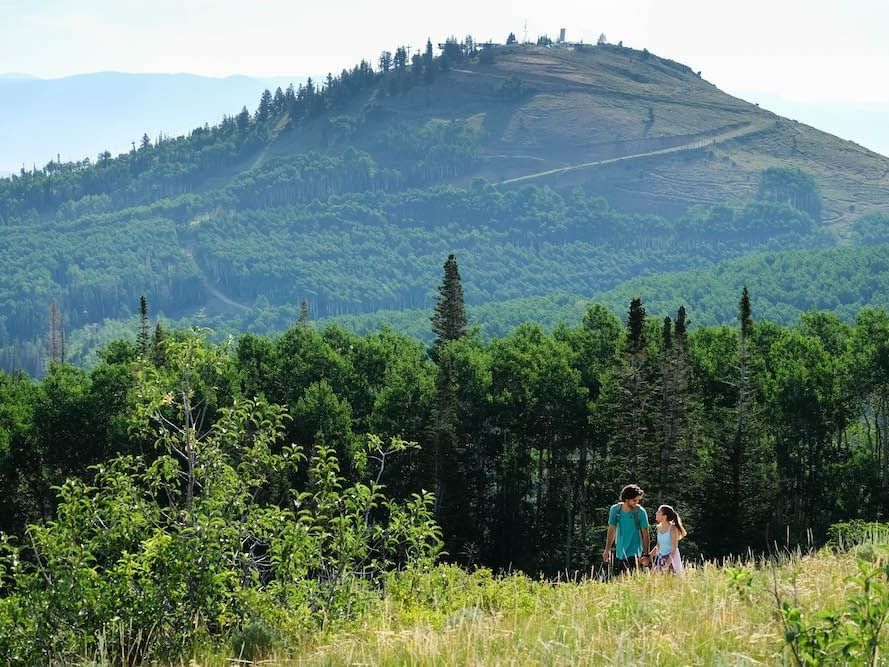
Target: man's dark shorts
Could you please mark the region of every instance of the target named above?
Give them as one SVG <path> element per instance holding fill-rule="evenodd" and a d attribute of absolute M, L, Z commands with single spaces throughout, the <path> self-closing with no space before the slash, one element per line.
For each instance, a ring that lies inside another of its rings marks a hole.
<path fill-rule="evenodd" d="M 614 576 L 635 571 L 641 568 L 641 559 L 634 557 L 632 558 L 622 559 L 614 558 L 613 573 Z"/>

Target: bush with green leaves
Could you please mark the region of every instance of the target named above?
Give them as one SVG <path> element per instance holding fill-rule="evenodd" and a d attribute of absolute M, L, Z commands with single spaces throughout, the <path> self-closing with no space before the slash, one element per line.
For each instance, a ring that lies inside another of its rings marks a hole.
<path fill-rule="evenodd" d="M 93 484 L 68 479 L 58 490 L 60 503 L 55 520 L 29 526 L 19 544 L 4 535 L 0 548 L 0 663 L 65 662 L 91 656 L 116 662 L 167 661 L 190 655 L 199 645 L 230 643 L 237 654 L 252 656 L 299 639 L 300 634 L 351 617 L 376 597 L 383 574 L 396 569 L 426 569 L 434 563 L 441 547 L 439 530 L 432 517 L 432 497 L 419 494 L 401 504 L 386 498 L 373 465 L 383 467 L 388 457 L 416 445 L 369 436 L 356 457 L 365 479 L 347 487 L 333 451 L 317 446 L 307 457 L 298 447 L 281 445 L 286 415 L 283 409 L 264 400 L 235 398 L 229 405 L 210 407 L 216 378 L 228 364 L 227 353 L 192 335 L 169 343 L 164 368 L 139 362 L 132 437 L 155 441 L 154 453 L 116 457 L 96 467 Z M 309 466 L 308 487 L 294 492 L 287 483 L 304 463 Z M 213 425 L 202 425 L 209 415 Z"/>
<path fill-rule="evenodd" d="M 848 587 L 843 607 L 836 609 L 827 609 L 808 616 L 799 605 L 781 596 L 776 581 L 775 594 L 779 616 L 784 628 L 785 641 L 792 663 L 800 667 L 813 665 L 881 665 L 881 648 L 886 648 L 884 627 L 889 616 L 889 545 L 885 542 L 872 541 L 865 545 L 862 541 L 852 549 L 857 572 L 847 577 Z M 832 531 L 835 536 L 849 530 L 849 523 Z M 852 528 L 865 529 L 863 523 Z M 868 550 L 861 550 L 860 546 L 870 546 Z M 879 524 L 869 524 L 872 529 Z"/>

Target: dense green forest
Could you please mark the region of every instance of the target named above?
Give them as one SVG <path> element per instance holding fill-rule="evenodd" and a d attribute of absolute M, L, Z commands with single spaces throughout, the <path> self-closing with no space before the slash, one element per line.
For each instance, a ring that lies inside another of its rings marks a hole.
<path fill-rule="evenodd" d="M 629 280 L 612 289 L 591 295 L 563 292 L 476 305 L 469 308 L 473 321 L 484 338 L 503 337 L 523 323 L 539 323 L 549 330 L 561 323 L 573 324 L 581 321 L 584 312 L 592 302 L 600 303 L 616 314 L 622 313 L 630 299 L 639 294 L 645 295 L 648 313 L 664 316 L 674 312 L 676 303 L 685 303 L 694 314 L 695 325 L 710 326 L 731 323 L 737 316 L 731 302 L 734 295 L 746 284 L 757 296 L 758 311 L 763 319 L 788 326 L 796 324 L 805 311 L 814 310 L 830 312 L 846 323 L 853 323 L 858 313 L 867 306 L 889 309 L 889 265 L 886 260 L 889 246 L 841 246 L 816 250 L 794 250 L 762 254 L 755 253 L 736 259 L 717 263 L 712 267 L 690 271 L 668 272 Z M 360 315 L 339 316 L 328 319 L 356 333 L 368 334 L 383 326 L 388 326 L 420 340 L 431 341 L 427 310 L 389 310 Z M 242 323 L 242 329 L 229 329 L 219 318 L 203 320 L 206 325 L 228 334 L 262 325 L 257 313 L 234 317 L 229 324 Z M 268 309 L 265 322 L 282 330 L 297 318 L 297 308 L 282 307 Z M 889 219 L 880 216 L 864 220 L 879 225 L 873 243 L 886 243 Z M 107 340 L 134 330 L 133 322 L 109 328 Z"/>
<path fill-rule="evenodd" d="M 851 325 L 860 310 L 869 305 L 889 310 L 889 267 L 885 260 L 888 223 L 884 216 L 867 216 L 853 226 L 853 242 L 860 245 L 846 245 L 816 250 L 794 250 L 751 254 L 698 270 L 671 272 L 632 279 L 604 292 L 551 292 L 543 295 L 469 304 L 470 318 L 484 340 L 507 336 L 516 326 L 536 322 L 549 331 L 561 323 L 578 324 L 591 303 L 600 303 L 619 316 L 633 295 L 644 294 L 649 313 L 663 316 L 674 312 L 676 303 L 685 303 L 694 314 L 694 323 L 700 327 L 732 323 L 737 316 L 731 304 L 735 294 L 746 284 L 758 296 L 757 309 L 763 319 L 790 326 L 796 324 L 802 314 L 809 310 L 829 311 Z M 246 331 L 268 335 L 283 332 L 300 318 L 299 303 L 276 305 L 261 297 L 248 309 L 220 312 L 203 312 L 175 318 L 162 317 L 165 326 L 181 329 L 196 325 L 210 329 L 210 337 L 218 342 Z M 354 333 L 366 336 L 385 326 L 429 344 L 432 340 L 428 308 L 415 308 L 316 318 L 310 308 L 311 317 L 323 324 L 334 323 Z M 73 364 L 89 368 L 98 362 L 97 350 L 114 340 L 133 337 L 138 324 L 137 314 L 125 318 L 105 320 L 101 325 L 86 325 L 69 333 L 66 339 L 66 356 Z M 43 341 L 32 346 L 34 356 L 47 353 Z M 464 270 L 465 284 L 474 282 L 474 275 Z M 14 365 L 7 351 L 6 365 Z"/>
<path fill-rule="evenodd" d="M 889 317 L 884 310 L 863 309 L 851 325 L 828 313 L 808 312 L 791 328 L 765 322 L 735 326 L 685 328 L 696 315 L 683 309 L 671 319 L 644 321 L 644 307 L 634 298 L 626 326 L 604 306 L 590 306 L 577 326 L 558 325 L 550 333 L 531 323 L 487 342 L 472 334 L 429 348 L 389 329 L 361 337 L 334 325 L 318 330 L 305 321 L 273 339 L 246 333 L 233 349 L 209 347 L 218 360 L 206 379 L 208 418 L 239 400 L 260 396 L 286 408 L 293 420 L 284 427 L 284 440 L 310 447 L 323 444 L 336 452 L 347 477 L 355 472 L 355 450 L 366 432 L 418 442 L 424 446 L 386 469 L 382 481 L 400 498 L 420 489 L 437 489 L 437 511 L 450 557 L 532 570 L 588 567 L 596 556 L 600 514 L 624 479 L 638 480 L 658 500 L 668 498 L 687 508 L 696 547 L 709 556 L 766 548 L 779 535 L 802 541 L 810 529 L 820 539 L 832 522 L 846 517 L 879 518 L 887 514 L 886 360 L 889 348 Z M 56 362 L 39 383 L 20 374 L 2 376 L 3 530 L 19 532 L 27 522 L 53 516 L 55 488 L 70 476 L 85 478 L 89 467 L 119 453 L 152 457 L 151 441 L 133 437 L 128 425 L 137 373 L 147 363 L 164 369 L 166 339 L 182 339 L 146 322 L 136 344 L 120 340 L 104 349 L 101 363 L 89 372 Z"/>
<path fill-rule="evenodd" d="M 0 279 L 3 314 L 0 318 L 0 340 L 5 342 L 3 366 L 39 372 L 50 301 L 58 301 L 68 330 L 126 315 L 141 293 L 147 294 L 156 310 L 174 318 L 199 309 L 212 291 L 220 291 L 226 299 L 261 312 L 271 306 L 296 306 L 305 297 L 315 318 L 383 309 L 429 308 L 431 301 L 432 267 L 446 252 L 457 252 L 471 280 L 466 285 L 468 303 L 478 304 L 559 292 L 593 295 L 637 275 L 705 266 L 749 252 L 830 245 L 831 239 L 807 213 L 786 205 L 757 200 L 740 209 L 696 210 L 677 220 L 622 214 L 580 191 L 564 194 L 534 187 L 504 192 L 482 184 L 464 191 L 451 188 L 329 197 L 309 204 L 250 209 L 226 206 L 216 195 L 190 195 L 113 214 L 95 213 L 66 222 L 34 222 L 7 226 L 0 249 L 13 262 Z"/>

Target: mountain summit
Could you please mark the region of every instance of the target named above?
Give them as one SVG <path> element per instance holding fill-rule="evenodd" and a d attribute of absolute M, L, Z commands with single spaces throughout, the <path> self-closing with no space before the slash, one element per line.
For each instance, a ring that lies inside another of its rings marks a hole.
<path fill-rule="evenodd" d="M 435 123 L 459 121 L 475 134 L 479 160 L 472 170 L 449 181 L 466 184 L 475 175 L 496 183 L 577 186 L 606 197 L 616 207 L 639 212 L 682 213 L 689 205 L 745 201 L 755 193 L 761 172 L 770 167 L 797 168 L 813 176 L 822 193 L 826 223 L 839 224 L 862 212 L 889 211 L 889 159 L 865 148 L 772 113 L 723 92 L 686 66 L 643 51 L 613 45 L 558 47 L 515 45 L 491 49 L 490 58 L 464 59 L 436 76 L 434 82 L 391 95 L 384 84 L 357 97 L 343 110 L 358 121 L 344 141 L 372 149 L 379 136 L 396 127 L 433 129 Z M 324 147 L 336 142 L 330 117 L 274 142 L 269 152 L 285 154 L 301 146 Z"/>

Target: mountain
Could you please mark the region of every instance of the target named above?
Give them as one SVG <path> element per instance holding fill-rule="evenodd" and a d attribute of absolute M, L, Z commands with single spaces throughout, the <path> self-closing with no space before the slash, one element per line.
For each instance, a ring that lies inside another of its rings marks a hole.
<path fill-rule="evenodd" d="M 478 45 L 448 41 L 439 56 L 396 52 L 375 70 L 366 62 L 320 83 L 309 80 L 291 94 L 263 95 L 253 114 L 241 113 L 182 136 L 137 144 L 119 156 L 104 151 L 92 161 L 56 162 L 0 183 L 0 254 L 8 262 L 0 276 L 0 364 L 40 371 L 50 302 L 58 303 L 71 338 L 96 340 L 130 319 L 144 293 L 156 315 L 268 333 L 294 322 L 303 298 L 316 318 L 431 308 L 445 256 L 457 253 L 468 304 L 478 307 L 560 293 L 576 301 L 609 291 L 637 277 L 704 269 L 751 254 L 820 251 L 856 241 L 857 220 L 881 227 L 889 210 L 889 158 L 728 95 L 685 66 L 650 53 L 614 46 L 562 48 Z"/>
<path fill-rule="evenodd" d="M 509 47 L 499 49 L 492 63 L 460 63 L 430 86 L 414 86 L 407 93 L 391 97 L 374 90 L 356 99 L 344 110 L 363 124 L 350 140 L 369 149 L 377 135 L 394 126 L 417 127 L 433 119 L 459 121 L 478 130 L 479 165 L 470 173 L 449 182 L 466 183 L 476 175 L 494 182 L 579 186 L 603 196 L 623 210 L 681 213 L 688 205 L 746 201 L 755 192 L 761 170 L 774 166 L 798 168 L 812 175 L 822 192 L 826 222 L 840 226 L 859 213 L 888 209 L 889 158 L 724 93 L 686 66 L 642 51 L 608 45 L 574 50 L 559 48 Z M 325 137 L 311 124 L 271 145 L 270 154 L 292 152 L 296 146 L 317 146 Z"/>
<path fill-rule="evenodd" d="M 0 98 L 15 102 L 0 106 L 0 174 L 18 172 L 22 166 L 43 165 L 60 155 L 63 160 L 79 160 L 85 157 L 95 158 L 96 154 L 107 149 L 115 153 L 124 151 L 146 133 L 153 139 L 162 134 L 177 136 L 207 122 L 215 122 L 223 113 L 236 114 L 247 100 L 257 100 L 263 89 L 300 83 L 305 77 L 290 79 L 261 79 L 242 76 L 214 78 L 183 74 L 148 74 L 102 72 L 55 79 L 39 79 L 26 74 L 10 73 L 0 75 Z"/>

